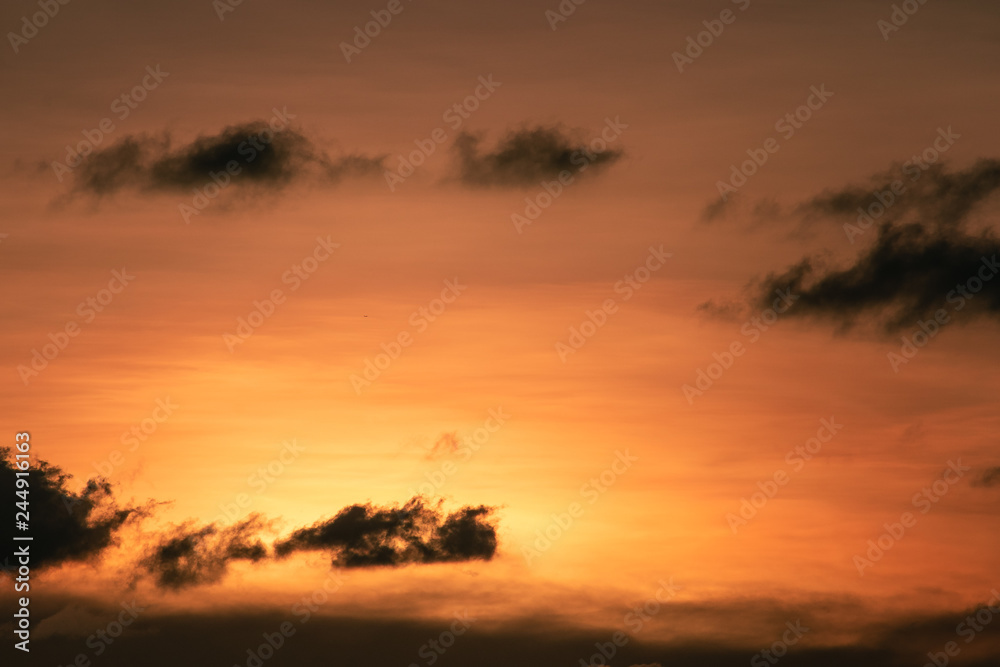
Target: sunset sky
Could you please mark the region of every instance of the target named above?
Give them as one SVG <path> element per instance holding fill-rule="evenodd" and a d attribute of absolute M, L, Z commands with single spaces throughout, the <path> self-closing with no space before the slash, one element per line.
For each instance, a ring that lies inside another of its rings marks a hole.
<path fill-rule="evenodd" d="M 998 391 L 1000 131 L 1000 10 L 987 0 L 663 2 L 590 0 L 292 2 L 184 0 L 165 2 L 13 0 L 0 8 L 4 206 L 0 226 L 2 398 L 5 567 L 16 568 L 15 535 L 32 534 L 30 653 L 17 649 L 15 572 L 2 575 L 3 665 L 455 666 L 892 665 L 995 665 L 1000 657 L 1000 469 Z M 31 528 L 15 529 L 15 433 L 30 432 Z"/>

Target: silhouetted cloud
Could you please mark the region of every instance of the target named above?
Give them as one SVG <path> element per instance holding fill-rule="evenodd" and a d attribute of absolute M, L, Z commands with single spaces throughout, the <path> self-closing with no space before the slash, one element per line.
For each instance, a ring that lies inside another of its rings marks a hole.
<path fill-rule="evenodd" d="M 475 559 L 490 560 L 497 550 L 496 526 L 488 520 L 494 508 L 466 506 L 444 517 L 439 510 L 428 507 L 420 497 L 409 500 L 404 506 L 375 507 L 370 504 L 348 506 L 332 518 L 295 531 L 289 538 L 276 544 L 276 555 L 281 556 L 304 550 L 333 551 L 333 564 L 344 568 L 383 566 L 396 566 L 414 563 L 455 562 Z"/>
<path fill-rule="evenodd" d="M 1000 316 L 1000 292 L 991 280 L 999 270 L 1000 242 L 989 236 L 975 237 L 964 234 L 945 236 L 917 224 L 881 228 L 873 246 L 848 268 L 823 270 L 811 259 L 805 259 L 782 273 L 769 275 L 761 284 L 756 305 L 767 308 L 776 290 L 787 291 L 800 298 L 789 312 L 792 317 L 812 316 L 828 318 L 843 328 L 849 328 L 870 317 L 876 318 L 888 333 L 916 325 L 918 319 L 931 317 L 938 309 L 964 310 L 964 315 Z M 989 278 L 985 281 L 976 277 L 981 268 Z M 971 279 L 981 287 L 974 292 L 968 285 Z"/>
<path fill-rule="evenodd" d="M 931 222 L 938 228 L 945 229 L 964 225 L 973 209 L 1000 189 L 1000 159 L 981 159 L 967 168 L 949 172 L 942 163 L 933 164 L 925 172 L 913 163 L 898 166 L 872 178 L 867 186 L 852 185 L 825 192 L 805 202 L 798 207 L 798 212 L 803 216 L 844 217 L 856 220 L 863 211 L 874 221 L 891 224 L 908 220 L 911 216 L 925 222 Z"/>
<path fill-rule="evenodd" d="M 420 496 L 402 506 L 374 507 L 370 504 L 348 506 L 332 518 L 298 530 L 275 545 L 274 554 L 282 558 L 296 551 L 317 550 L 333 552 L 333 564 L 349 568 L 493 559 L 497 549 L 496 525 L 491 519 L 494 508 L 468 505 L 446 515 L 438 507 L 430 508 Z M 150 517 L 153 501 L 142 507 L 120 507 L 106 479 L 91 479 L 79 494 L 66 489 L 71 476 L 43 460 L 32 460 L 28 473 L 29 530 L 19 531 L 15 513 L 23 510 L 10 501 L 7 505 L 7 518 L 0 528 L 0 541 L 18 546 L 14 536 L 31 536 L 30 553 L 32 568 L 42 569 L 70 562 L 95 563 L 106 550 L 119 544 L 118 533 L 128 523 Z M 175 590 L 218 582 L 226 575 L 231 564 L 238 561 L 263 563 L 273 556 L 262 537 L 271 527 L 262 515 L 256 514 L 231 525 L 189 523 L 149 534 L 150 545 L 138 549 L 143 555 L 136 560 L 133 582 L 148 575 L 159 588 Z M 0 488 L 17 491 L 18 470 L 12 449 L 0 447 Z M 10 570 L 7 560 L 0 571 Z"/>
<path fill-rule="evenodd" d="M 231 562 L 236 561 L 260 562 L 268 556 L 268 550 L 257 535 L 265 527 L 259 516 L 255 515 L 228 527 L 219 527 L 215 524 L 194 528 L 189 525 L 181 526 L 162 536 L 159 541 L 139 563 L 141 569 L 153 576 L 158 587 L 176 590 L 192 586 L 219 582 L 226 573 Z"/>
<path fill-rule="evenodd" d="M 335 183 L 345 178 L 381 174 L 383 158 L 350 154 L 332 160 L 305 136 L 291 127 L 277 125 L 261 120 L 227 127 L 217 134 L 199 137 L 184 146 L 172 147 L 170 137 L 129 136 L 86 157 L 73 171 L 74 191 L 106 196 L 127 188 L 149 191 L 186 191 L 220 181 L 243 187 L 255 186 L 279 189 L 298 179 L 313 178 L 326 183 Z"/>
<path fill-rule="evenodd" d="M 996 467 L 992 467 L 987 469 L 977 476 L 971 484 L 974 486 L 990 488 L 1000 486 L 1000 466 Z"/>
<path fill-rule="evenodd" d="M 788 619 L 798 619 L 801 611 L 788 602 L 741 596 L 704 602 L 670 602 L 639 631 L 629 631 L 624 646 L 611 643 L 615 633 L 623 630 L 618 606 L 609 625 L 573 627 L 557 613 L 530 613 L 511 620 L 490 615 L 488 623 L 460 636 L 443 656 L 429 648 L 424 655 L 438 655 L 444 664 L 484 667 L 577 665 L 581 663 L 681 667 L 728 667 L 748 665 L 756 653 L 779 639 Z M 228 606 L 221 599 L 211 612 L 172 605 L 151 605 L 100 657 L 100 667 L 160 666 L 189 662 L 195 665 L 247 664 L 247 656 L 267 641 L 265 637 L 290 622 L 295 634 L 270 661 L 251 659 L 248 664 L 317 665 L 330 663 L 331 647 L 335 647 L 338 664 L 406 665 L 421 660 L 420 649 L 442 633 L 449 620 L 414 618 L 409 609 L 393 609 L 380 614 L 352 614 L 349 607 L 328 614 L 300 603 L 292 608 L 262 599 L 259 604 Z M 811 597 L 801 615 L 803 623 L 817 633 L 830 633 L 793 646 L 780 661 L 781 667 L 878 667 L 926 664 L 928 651 L 939 654 L 949 641 L 957 641 L 956 629 L 977 607 L 947 612 L 915 609 L 886 613 L 821 597 Z M 87 636 L 123 611 L 119 602 L 67 596 L 56 591 L 32 599 L 32 615 L 60 631 L 32 638 L 31 652 L 38 665 L 61 665 L 84 648 Z M 989 630 L 976 636 L 974 653 L 962 650 L 963 667 L 996 667 L 1000 649 Z M 471 587 L 479 610 L 490 610 L 493 597 L 489 587 Z M 0 590 L 0 605 L 13 609 L 12 593 Z M 68 610 L 63 619 L 53 619 L 60 609 Z M 756 664 L 772 664 L 760 657 Z M 750 616 L 748 609 L 765 616 Z M 664 629 L 673 637 L 664 640 Z"/>
<path fill-rule="evenodd" d="M 538 185 L 540 181 L 557 177 L 564 171 L 576 174 L 589 168 L 600 169 L 618 161 L 623 155 L 623 150 L 607 148 L 608 143 L 601 139 L 604 150 L 596 150 L 587 142 L 569 134 L 557 127 L 541 126 L 510 131 L 491 152 L 481 152 L 482 136 L 463 132 L 456 139 L 453 146 L 460 181 L 466 185 L 478 187 L 517 187 Z"/>
<path fill-rule="evenodd" d="M 92 562 L 97 560 L 106 549 L 117 544 L 119 530 L 129 521 L 147 515 L 147 508 L 119 507 L 113 496 L 110 484 L 104 479 L 90 479 L 80 493 L 71 492 L 66 486 L 72 476 L 43 460 L 29 459 L 27 492 L 22 498 L 14 495 L 18 489 L 15 453 L 9 448 L 0 448 L 0 487 L 10 495 L 4 504 L 5 517 L 0 528 L 0 540 L 3 544 L 21 546 L 20 542 L 14 542 L 14 536 L 30 536 L 33 540 L 23 543 L 29 545 L 31 567 L 41 569 L 60 565 L 66 562 Z M 15 503 L 27 501 L 28 516 L 27 530 L 19 530 L 16 513 L 22 511 Z"/>
<path fill-rule="evenodd" d="M 871 240 L 851 264 L 842 268 L 829 266 L 814 257 L 807 257 L 785 270 L 767 275 L 754 289 L 749 304 L 754 307 L 768 307 L 778 289 L 798 296 L 789 316 L 827 319 L 843 330 L 864 322 L 875 322 L 888 333 L 916 326 L 919 321 L 942 311 L 950 318 L 961 310 L 961 317 L 978 316 L 1000 319 L 1000 242 L 990 228 L 974 229 L 974 214 L 1000 186 L 1000 161 L 981 160 L 967 170 L 949 173 L 939 166 L 930 168 L 919 180 L 904 187 L 897 182 L 898 195 L 883 195 L 884 205 L 867 206 L 878 199 L 868 190 L 852 187 L 825 193 L 799 208 L 806 215 L 853 218 L 845 225 L 849 238 L 866 234 Z"/>

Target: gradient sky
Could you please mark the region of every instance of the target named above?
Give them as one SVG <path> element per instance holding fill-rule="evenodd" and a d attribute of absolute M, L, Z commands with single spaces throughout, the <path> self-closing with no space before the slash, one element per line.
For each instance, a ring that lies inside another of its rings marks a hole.
<path fill-rule="evenodd" d="M 967 644 L 956 628 L 976 606 L 996 599 L 1000 487 L 997 397 L 998 279 L 956 311 L 948 291 L 999 249 L 994 230 L 1000 169 L 998 8 L 985 0 L 928 0 L 893 31 L 891 1 L 585 2 L 555 23 L 556 0 L 468 3 L 400 0 L 401 11 L 348 63 L 340 46 L 390 3 L 247 0 L 223 13 L 208 0 L 148 4 L 91 0 L 67 3 L 26 41 L 8 36 L 1 57 L 4 203 L 0 228 L 3 442 L 29 430 L 34 454 L 70 474 L 70 493 L 103 475 L 121 506 L 146 506 L 148 517 L 125 523 L 99 553 L 40 565 L 32 574 L 32 654 L 12 650 L 12 587 L 2 591 L 5 650 L 25 664 L 65 665 L 84 652 L 98 665 L 247 664 L 247 650 L 286 618 L 302 631 L 264 664 L 431 665 L 418 651 L 466 609 L 477 619 L 439 664 L 579 664 L 620 629 L 632 637 L 610 665 L 746 664 L 800 619 L 810 630 L 783 660 L 791 664 L 920 665 L 955 640 L 961 665 L 997 664 L 996 623 Z M 467 507 L 489 507 L 498 545 L 493 557 L 379 567 L 335 567 L 325 550 L 230 564 L 216 581 L 165 589 L 142 564 L 165 534 L 262 515 L 266 546 L 354 504 L 394 507 L 417 495 L 448 513 Z M 211 179 L 212 147 L 235 145 L 272 120 L 277 109 L 291 119 L 248 169 L 188 221 L 181 210 Z M 135 597 L 149 609 L 99 658 L 86 639 Z M 892 366 L 903 341 L 942 308 L 949 318 L 906 364 Z M 437 131 L 440 142 L 413 175 L 390 188 L 384 175 Z M 844 228 L 895 181 L 901 185 L 886 213 L 855 238 Z M 306 624 L 292 610 L 334 572 L 348 577 Z M 916 522 L 878 560 L 859 568 L 873 541 L 909 511 Z M 573 179 L 528 226 L 511 219 L 555 182 L 563 170 Z M 225 337 L 276 289 L 283 299 L 245 341 Z M 637 631 L 626 615 L 671 581 L 680 588 Z M 3 32 L 19 33 L 39 4 L 14 0 L 0 10 Z M 754 155 L 767 157 L 735 194 L 721 199 L 719 183 Z M 65 174 L 53 165 L 88 136 L 101 136 L 95 152 Z M 80 329 L 43 369 L 23 370 L 69 324 Z M 355 379 L 402 335 L 412 342 L 362 387 Z M 799 298 L 772 326 L 754 324 L 783 287 Z M 707 23 L 723 30 L 679 71 L 678 59 Z M 743 504 L 777 475 L 786 481 L 752 516 Z M 122 270 L 132 277 L 98 313 L 89 306 Z M 579 171 L 576 157 L 601 134 L 614 138 Z M 447 111 L 475 94 L 483 96 L 456 128 Z M 577 349 L 571 341 L 589 315 L 604 323 Z M 709 367 L 736 342 L 744 352 L 719 374 Z M 146 80 L 134 109 L 116 101 Z M 807 462 L 800 452 L 819 432 L 824 441 Z"/>

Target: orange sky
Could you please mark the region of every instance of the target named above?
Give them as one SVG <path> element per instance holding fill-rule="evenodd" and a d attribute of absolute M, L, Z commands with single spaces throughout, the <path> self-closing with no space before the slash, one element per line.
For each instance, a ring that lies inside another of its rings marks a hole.
<path fill-rule="evenodd" d="M 986 2 L 927 3 L 886 41 L 876 23 L 892 13 L 892 3 L 681 2 L 586 2 L 553 31 L 544 14 L 558 3 L 411 2 L 348 64 L 338 45 L 386 4 L 246 1 L 220 19 L 208 0 L 147 6 L 113 1 L 69 3 L 25 44 L 3 53 L 5 191 L 0 242 L 3 431 L 31 431 L 35 453 L 75 476 L 70 488 L 105 473 L 122 499 L 166 501 L 143 530 L 189 521 L 211 522 L 243 493 L 251 498 L 239 515 L 262 512 L 276 538 L 356 503 L 403 503 L 429 481 L 448 506 L 497 506 L 499 550 L 493 560 L 356 572 L 324 614 L 445 620 L 462 606 L 475 606 L 488 626 L 542 617 L 570 628 L 621 628 L 621 609 L 647 598 L 670 577 L 683 588 L 675 603 L 714 610 L 660 618 L 642 634 L 650 642 L 713 640 L 734 605 L 776 600 L 777 625 L 732 618 L 721 639 L 754 651 L 771 644 L 783 622 L 809 612 L 824 621 L 809 638 L 814 647 L 857 645 L 872 624 L 891 623 L 911 612 L 955 613 L 988 599 L 996 580 L 997 490 L 976 481 L 997 464 L 996 317 L 958 318 L 896 374 L 886 360 L 902 336 L 864 324 L 845 333 L 827 319 L 783 315 L 757 338 L 743 326 L 758 306 L 731 317 L 712 317 L 701 305 L 742 300 L 753 282 L 816 254 L 833 266 L 848 266 L 875 240 L 874 230 L 852 245 L 838 217 L 799 227 L 798 204 L 878 175 L 934 145 L 940 127 L 960 134 L 941 162 L 955 172 L 998 153 L 995 7 Z M 241 123 L 270 119 L 275 108 L 294 116 L 291 127 L 331 157 L 363 154 L 390 166 L 441 127 L 447 139 L 393 192 L 380 169 L 332 183 L 313 177 L 254 187 L 231 186 L 186 224 L 177 206 L 192 203 L 191 189 L 125 188 L 101 195 L 75 188 L 80 171 L 58 180 L 51 165 L 106 117 L 115 120 L 99 149 L 134 136 L 169 137 L 173 150 Z M 580 174 L 520 234 L 510 219 L 543 191 L 542 183 L 478 187 L 462 180 L 453 143 L 463 130 L 483 134 L 480 151 L 492 150 L 511 130 L 550 126 L 586 145 L 612 119 L 627 126 L 607 147 L 621 157 Z M 238 565 L 221 584 L 169 594 L 141 582 L 138 590 L 166 611 L 249 605 L 282 610 L 328 575 L 329 558 L 313 553 L 263 567 Z M 122 578 L 147 535 L 131 535 L 98 566 L 72 565 L 43 573 L 38 590 L 97 600 L 123 600 Z M 717 219 L 706 220 L 730 171 L 773 136 L 779 145 Z M 728 7 L 736 18 L 681 74 L 672 55 Z M 917 524 L 860 577 L 855 558 L 908 510 Z M 780 470 L 789 480 L 735 535 L 726 519 Z M 707 391 L 688 402 L 683 390 L 736 340 L 746 349 Z M 445 433 L 465 443 L 498 411 L 510 416 L 470 456 L 430 450 Z M 277 289 L 283 292 L 272 316 L 230 352 L 224 337 Z M 958 460 L 970 468 L 925 515 L 912 499 Z M 610 298 L 615 308 L 592 338 L 562 361 L 557 347 Z M 111 105 L 158 65 L 169 74 L 122 120 Z M 501 84 L 454 130 L 443 116 L 490 75 Z M 80 331 L 37 375 L 17 370 L 72 321 Z M 403 333 L 413 341 L 359 393 L 351 380 Z M 833 95 L 789 138 L 775 124 L 806 102 L 814 85 Z M 828 418 L 844 426 L 799 470 L 785 456 L 807 442 Z M 647 263 L 651 247 L 671 255 L 626 299 L 622 281 Z M 123 269 L 134 277 L 91 321 L 86 306 Z M 4 5 L 0 25 L 13 31 L 37 6 L 21 1 Z M 449 280 L 465 286 L 433 321 L 418 312 L 443 294 Z M 321 254 L 314 273 L 299 284 L 286 272 Z M 569 528 L 551 526 L 575 502 L 583 509 Z M 627 451 L 637 460 L 592 486 Z M 527 559 L 546 527 L 561 535 Z M 973 213 L 973 224 L 990 225 L 990 200 Z M 64 614 L 38 635 L 75 625 Z M 142 441 L 122 438 L 147 419 Z M 287 441 L 302 449 L 277 466 Z M 160 400 L 177 406 L 150 423 Z"/>

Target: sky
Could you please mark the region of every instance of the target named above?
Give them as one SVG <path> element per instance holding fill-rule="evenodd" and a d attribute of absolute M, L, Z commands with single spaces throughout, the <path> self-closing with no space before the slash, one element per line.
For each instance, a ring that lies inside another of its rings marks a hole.
<path fill-rule="evenodd" d="M 1000 13 L 986 0 L 652 2 L 592 0 L 292 2 L 184 0 L 154 4 L 103 1 L 13 0 L 3 5 L 0 254 L 1 455 L 4 665 L 195 665 L 603 665 L 995 665 L 998 657 L 1000 486 L 995 335 L 1000 324 L 998 62 Z"/>

